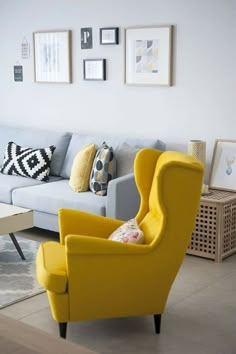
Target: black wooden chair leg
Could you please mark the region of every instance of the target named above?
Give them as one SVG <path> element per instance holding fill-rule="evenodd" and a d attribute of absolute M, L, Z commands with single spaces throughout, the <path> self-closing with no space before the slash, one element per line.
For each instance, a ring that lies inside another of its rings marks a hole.
<path fill-rule="evenodd" d="M 155 331 L 158 335 L 160 333 L 161 325 L 161 314 L 154 314 L 154 321 L 155 327 Z"/>
<path fill-rule="evenodd" d="M 64 323 L 59 323 L 59 329 L 60 337 L 65 339 L 66 338 L 67 326 L 67 322 L 62 322 Z"/>

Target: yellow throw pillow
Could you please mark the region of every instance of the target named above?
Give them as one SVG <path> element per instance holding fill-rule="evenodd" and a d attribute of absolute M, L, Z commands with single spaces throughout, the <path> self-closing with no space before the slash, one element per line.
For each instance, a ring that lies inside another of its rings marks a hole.
<path fill-rule="evenodd" d="M 78 152 L 74 159 L 71 171 L 71 174 L 69 182 L 70 187 L 76 192 L 83 192 L 88 191 L 89 187 L 89 183 L 90 175 L 94 159 L 96 152 L 96 145 L 94 144 L 89 144 L 91 145 L 86 145 L 83 149 Z"/>

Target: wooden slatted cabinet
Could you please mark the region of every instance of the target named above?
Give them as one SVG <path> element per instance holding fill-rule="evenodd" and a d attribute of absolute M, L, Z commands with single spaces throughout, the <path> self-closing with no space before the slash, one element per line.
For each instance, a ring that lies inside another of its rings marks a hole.
<path fill-rule="evenodd" d="M 187 254 L 189 254 L 211 259 L 217 262 L 221 262 L 225 258 L 236 252 L 236 193 L 232 192 L 215 190 L 210 190 L 210 194 L 201 197 L 201 199 L 198 214 L 196 220 L 195 227 L 192 234 L 192 238 L 187 251 Z"/>

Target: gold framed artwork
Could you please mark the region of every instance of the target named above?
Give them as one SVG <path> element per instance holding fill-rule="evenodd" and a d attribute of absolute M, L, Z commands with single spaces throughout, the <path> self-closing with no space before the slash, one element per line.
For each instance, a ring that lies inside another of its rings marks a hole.
<path fill-rule="evenodd" d="M 133 27 L 125 29 L 125 83 L 129 85 L 139 85 L 162 86 L 170 86 L 172 83 L 172 42 L 173 28 L 172 24 L 167 26 L 139 27 Z"/>
<path fill-rule="evenodd" d="M 217 139 L 215 142 L 212 161 L 211 165 L 210 176 L 209 188 L 222 190 L 226 190 L 236 192 L 236 140 L 231 140 Z"/>
<path fill-rule="evenodd" d="M 37 32 L 33 33 L 34 51 L 34 60 L 35 78 L 35 82 L 56 83 L 71 83 L 72 79 L 71 70 L 71 30 L 61 30 L 59 31 L 47 31 Z"/>

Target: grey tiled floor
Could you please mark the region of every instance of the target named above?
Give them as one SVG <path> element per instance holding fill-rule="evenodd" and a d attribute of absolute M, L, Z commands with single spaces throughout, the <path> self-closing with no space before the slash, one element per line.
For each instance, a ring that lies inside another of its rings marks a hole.
<path fill-rule="evenodd" d="M 231 256 L 219 264 L 209 260 L 186 255 L 185 259 L 172 288 L 168 300 L 166 310 L 162 317 L 161 335 L 154 334 L 153 318 L 151 316 L 131 318 L 90 321 L 68 324 L 68 340 L 78 343 L 99 353 L 150 354 L 236 354 L 236 255 Z M 58 325 L 52 320 L 47 300 L 46 294 L 41 294 L 1 310 L 2 313 L 58 336 Z M 33 229 L 24 234 L 25 237 L 41 240 L 58 238 L 57 234 L 37 229 Z"/>

